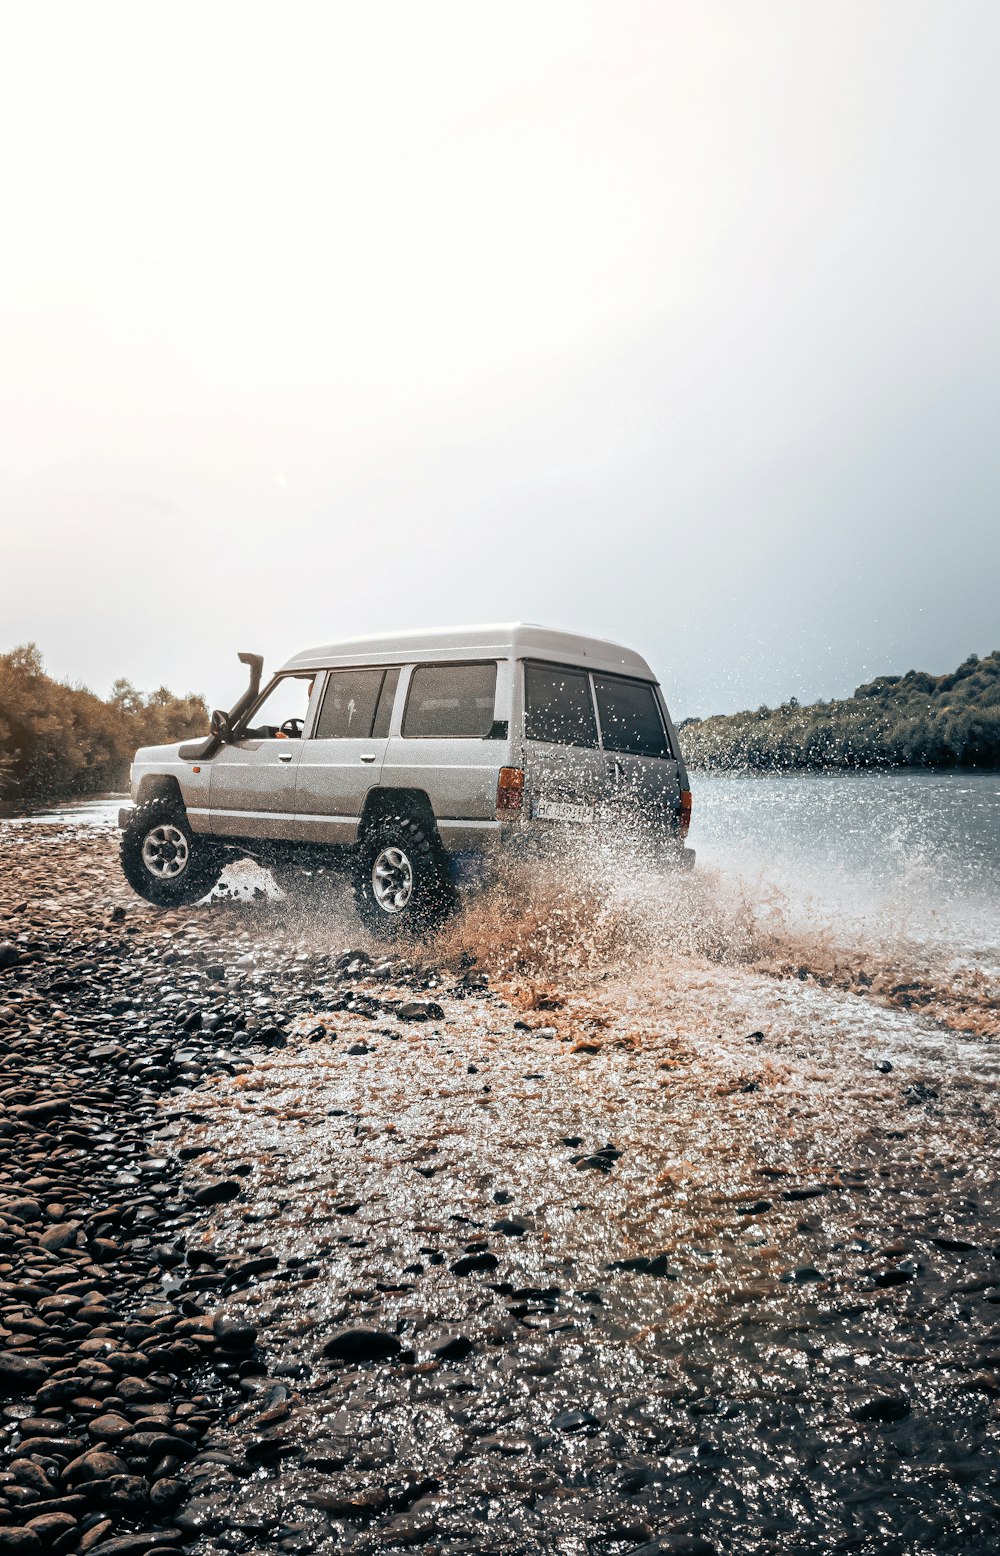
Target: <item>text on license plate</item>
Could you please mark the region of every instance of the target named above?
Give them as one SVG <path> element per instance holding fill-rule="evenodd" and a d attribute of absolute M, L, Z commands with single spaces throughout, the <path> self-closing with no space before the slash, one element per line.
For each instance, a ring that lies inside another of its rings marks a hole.
<path fill-rule="evenodd" d="M 565 822 L 592 823 L 594 818 L 594 805 L 576 802 L 541 798 L 535 801 L 534 814 L 537 819 Z"/>

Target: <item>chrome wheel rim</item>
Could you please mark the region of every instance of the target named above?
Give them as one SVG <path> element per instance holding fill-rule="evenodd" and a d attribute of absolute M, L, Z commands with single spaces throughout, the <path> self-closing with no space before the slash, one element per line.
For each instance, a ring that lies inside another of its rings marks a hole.
<path fill-rule="evenodd" d="M 143 842 L 142 851 L 143 864 L 149 873 L 159 879 L 172 879 L 182 874 L 189 863 L 190 853 L 188 840 L 183 831 L 174 824 L 164 823 L 155 827 L 148 832 Z"/>
<path fill-rule="evenodd" d="M 407 906 L 413 891 L 414 878 L 412 865 L 404 851 L 397 846 L 391 846 L 383 849 L 375 859 L 372 869 L 372 886 L 374 899 L 378 907 L 387 914 L 397 914 Z"/>

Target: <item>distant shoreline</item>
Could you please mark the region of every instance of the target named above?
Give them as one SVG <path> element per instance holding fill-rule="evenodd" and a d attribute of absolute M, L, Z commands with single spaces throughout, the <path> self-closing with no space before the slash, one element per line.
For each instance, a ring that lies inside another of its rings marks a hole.
<path fill-rule="evenodd" d="M 979 771 L 1000 769 L 1000 653 L 1000 649 L 981 659 L 972 654 L 953 672 L 939 676 L 912 670 L 901 676 L 884 676 L 858 687 L 851 698 L 803 705 L 793 698 L 774 709 L 763 705 L 754 710 L 685 721 L 679 727 L 682 750 L 691 769 L 701 771 L 888 771 L 902 769 Z"/>

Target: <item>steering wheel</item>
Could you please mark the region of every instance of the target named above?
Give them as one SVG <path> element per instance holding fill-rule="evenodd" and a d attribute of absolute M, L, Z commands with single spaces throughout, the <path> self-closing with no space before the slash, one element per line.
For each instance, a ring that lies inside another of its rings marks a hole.
<path fill-rule="evenodd" d="M 289 738 L 301 738 L 302 732 L 304 725 L 304 720 L 300 718 L 288 718 L 281 724 L 279 733 Z"/>

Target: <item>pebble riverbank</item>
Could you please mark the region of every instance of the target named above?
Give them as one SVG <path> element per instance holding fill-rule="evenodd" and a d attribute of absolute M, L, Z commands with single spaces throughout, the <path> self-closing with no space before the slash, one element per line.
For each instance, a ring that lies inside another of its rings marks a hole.
<path fill-rule="evenodd" d="M 112 836 L 52 826 L 0 835 L 0 1552 L 118 1555 L 270 1550 L 655 1556 L 669 1552 L 990 1552 L 1000 1533 L 1000 1201 L 995 1178 L 997 1073 L 986 1038 L 957 1048 L 907 1015 L 866 1008 L 857 997 L 679 966 L 639 991 L 636 970 L 566 987 L 489 979 L 490 955 L 385 957 L 291 901 L 226 901 L 166 915 L 136 901 L 118 877 Z"/>

